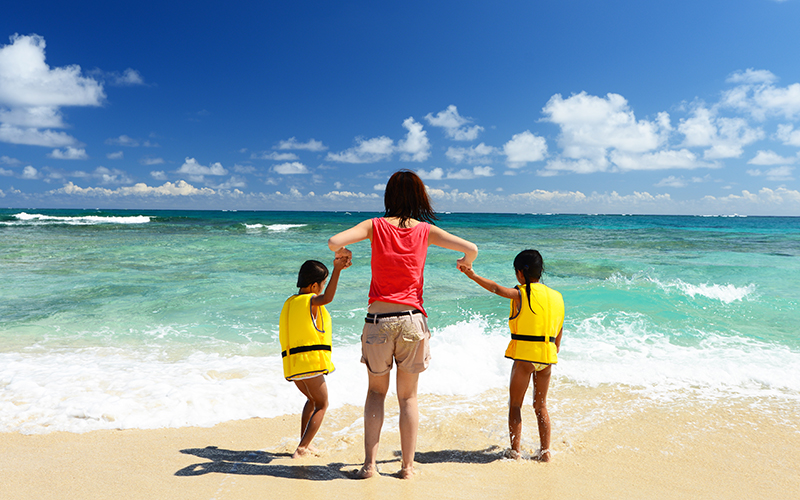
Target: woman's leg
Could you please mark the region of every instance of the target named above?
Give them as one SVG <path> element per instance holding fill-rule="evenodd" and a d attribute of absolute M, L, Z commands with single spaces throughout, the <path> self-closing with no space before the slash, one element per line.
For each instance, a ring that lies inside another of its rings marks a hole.
<path fill-rule="evenodd" d="M 521 451 L 521 445 L 522 423 L 521 410 L 532 373 L 534 370 L 533 364 L 528 362 L 515 360 L 512 367 L 509 388 L 509 406 L 508 423 L 511 445 L 511 450 L 513 458 L 519 458 Z"/>
<path fill-rule="evenodd" d="M 400 473 L 401 478 L 410 478 L 413 474 L 413 467 L 419 422 L 417 393 L 419 373 L 410 373 L 397 369 L 397 393 L 400 413 L 399 426 L 401 440 L 402 466 Z"/>
<path fill-rule="evenodd" d="M 368 372 L 369 380 L 369 387 L 364 409 L 364 433 L 365 461 L 357 476 L 368 479 L 377 473 L 377 467 L 376 462 L 381 430 L 384 418 L 384 404 L 390 381 L 390 374 L 376 375 Z"/>
<path fill-rule="evenodd" d="M 551 375 L 551 366 L 533 374 L 534 398 L 533 406 L 536 414 L 540 439 L 540 453 L 539 460 L 546 462 L 551 459 L 549 451 L 551 434 L 551 426 L 548 411 L 546 407 L 546 401 Z"/>
<path fill-rule="evenodd" d="M 323 375 L 309 379 L 301 380 L 295 382 L 298 387 L 308 399 L 304 411 L 303 420 L 306 416 L 306 408 L 312 407 L 305 427 L 302 433 L 301 440 L 296 451 L 293 456 L 295 458 L 308 454 L 310 444 L 318 431 L 324 418 L 328 405 L 328 394 L 325 379 Z"/>

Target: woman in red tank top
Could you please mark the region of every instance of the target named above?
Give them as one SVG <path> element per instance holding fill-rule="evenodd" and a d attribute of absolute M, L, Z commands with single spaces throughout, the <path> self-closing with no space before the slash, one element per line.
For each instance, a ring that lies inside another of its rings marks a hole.
<path fill-rule="evenodd" d="M 371 241 L 371 264 L 372 276 L 369 293 L 369 304 L 362 340 L 362 361 L 368 367 L 369 387 L 364 410 L 365 432 L 365 461 L 357 476 L 365 479 L 377 473 L 376 461 L 384 413 L 384 404 L 390 381 L 390 373 L 393 362 L 397 364 L 397 393 L 400 410 L 400 426 L 402 461 L 400 478 L 412 477 L 419 417 L 417 402 L 418 375 L 427 368 L 430 357 L 427 318 L 422 301 L 423 272 L 428 245 L 434 245 L 464 253 L 455 265 L 470 267 L 478 252 L 476 245 L 451 234 L 432 224 L 437 218 L 432 208 L 424 184 L 414 172 L 402 169 L 393 174 L 387 184 L 384 197 L 385 213 L 383 217 L 366 220 L 330 238 L 329 247 L 338 256 L 352 256 L 346 246 L 367 239 Z"/>

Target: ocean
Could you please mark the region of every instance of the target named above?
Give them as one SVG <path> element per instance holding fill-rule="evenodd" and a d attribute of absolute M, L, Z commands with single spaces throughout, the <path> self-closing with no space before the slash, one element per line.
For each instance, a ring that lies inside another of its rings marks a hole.
<path fill-rule="evenodd" d="M 58 431 L 209 426 L 225 421 L 300 413 L 304 400 L 294 385 L 283 380 L 278 335 L 278 318 L 283 301 L 294 292 L 299 265 L 309 258 L 332 264 L 327 238 L 375 214 L 340 212 L 248 212 L 131 210 L 117 211 L 4 209 L 0 217 L 0 432 L 36 434 Z M 800 217 L 755 217 L 440 213 L 439 226 L 477 244 L 480 252 L 474 266 L 478 273 L 507 286 L 514 286 L 513 257 L 526 247 L 540 250 L 545 259 L 544 283 L 562 293 L 567 307 L 562 348 L 552 382 L 551 411 L 555 429 L 592 424 L 602 412 L 620 411 L 602 403 L 610 392 L 668 404 L 688 398 L 717 405 L 728 401 L 784 416 L 793 414 L 800 400 Z M 433 336 L 431 368 L 420 377 L 419 394 L 429 396 L 422 417 L 475 411 L 487 398 L 504 398 L 511 362 L 502 356 L 508 341 L 508 301 L 487 293 L 456 270 L 457 253 L 431 246 L 426 264 L 424 300 Z M 327 377 L 331 408 L 363 405 L 368 377 L 360 359 L 360 337 L 369 286 L 369 241 L 353 245 L 353 266 L 342 272 L 338 293 L 328 308 L 333 318 L 335 372 Z M 586 400 L 583 405 L 558 399 L 558 389 L 571 387 Z"/>

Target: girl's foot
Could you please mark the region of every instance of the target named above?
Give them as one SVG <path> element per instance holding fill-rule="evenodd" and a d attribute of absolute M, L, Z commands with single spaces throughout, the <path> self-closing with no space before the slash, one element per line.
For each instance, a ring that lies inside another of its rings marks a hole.
<path fill-rule="evenodd" d="M 317 457 L 321 456 L 319 450 L 314 447 L 311 446 L 307 447 L 298 447 L 294 453 L 292 457 L 294 459 L 312 456 Z"/>
<path fill-rule="evenodd" d="M 522 458 L 521 453 L 520 451 L 512 449 L 506 449 L 504 452 L 504 458 L 518 460 Z"/>
<path fill-rule="evenodd" d="M 551 455 L 550 450 L 546 449 L 545 450 L 541 450 L 539 454 L 535 459 L 541 462 L 549 462 L 551 459 Z"/>

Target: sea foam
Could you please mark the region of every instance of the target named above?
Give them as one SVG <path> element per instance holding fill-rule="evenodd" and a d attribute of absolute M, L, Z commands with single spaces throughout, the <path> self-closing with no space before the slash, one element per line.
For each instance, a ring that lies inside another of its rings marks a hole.
<path fill-rule="evenodd" d="M 12 215 L 20 222 L 33 222 L 43 224 L 59 224 L 82 225 L 107 224 L 143 224 L 151 221 L 151 217 L 147 216 L 54 216 L 38 214 L 29 214 L 25 212 Z"/>
<path fill-rule="evenodd" d="M 278 232 L 285 232 L 291 229 L 295 228 L 304 227 L 308 224 L 274 224 L 266 225 L 258 223 L 256 224 L 245 224 L 245 226 L 248 230 L 265 229 L 269 231 Z"/>
<path fill-rule="evenodd" d="M 229 420 L 296 414 L 302 409 L 304 399 L 291 382 L 284 381 L 280 355 L 252 356 L 199 352 L 177 359 L 156 348 L 120 349 L 107 347 L 35 352 L 0 352 L 0 432 L 44 433 L 55 431 L 82 432 L 99 429 L 110 429 L 209 426 Z M 558 365 L 554 370 L 554 384 L 562 380 L 585 386 L 618 385 L 660 399 L 674 399 L 690 393 L 711 398 L 752 396 L 788 399 L 793 404 L 800 401 L 800 352 L 750 339 L 708 333 L 692 345 L 678 343 L 668 332 L 659 331 L 646 317 L 635 313 L 603 313 L 566 325 Z M 430 368 L 420 376 L 419 393 L 446 396 L 439 404 L 449 411 L 467 411 L 487 390 L 506 389 L 512 361 L 502 357 L 509 339 L 505 325 L 475 314 L 470 319 L 432 330 Z M 360 363 L 360 344 L 335 345 L 332 354 L 336 370 L 327 377 L 331 409 L 348 404 L 362 406 L 367 388 L 366 367 Z M 392 380 L 390 396 L 395 394 Z"/>

